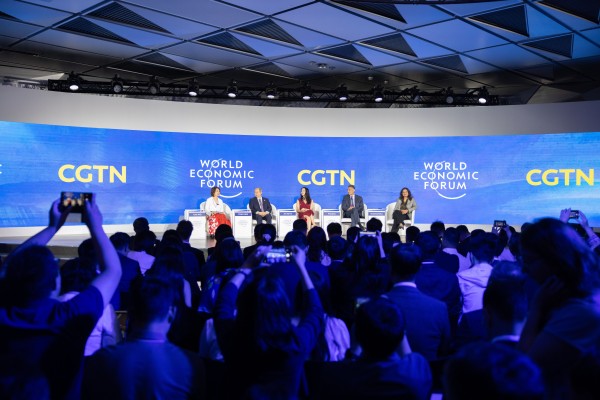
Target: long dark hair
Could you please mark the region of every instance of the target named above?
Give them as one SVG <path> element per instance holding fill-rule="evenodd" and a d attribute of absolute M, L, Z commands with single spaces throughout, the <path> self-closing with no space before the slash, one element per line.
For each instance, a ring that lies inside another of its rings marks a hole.
<path fill-rule="evenodd" d="M 402 192 L 405 190 L 407 190 L 408 194 L 407 201 L 413 199 L 411 191 L 407 187 L 403 187 L 400 191 L 399 199 L 403 202 L 404 201 L 402 196 Z"/>
<path fill-rule="evenodd" d="M 311 204 L 312 200 L 310 196 L 310 192 L 308 188 L 306 187 L 302 187 L 301 190 L 304 189 L 305 189 L 305 201 L 307 204 Z M 302 200 L 302 195 L 301 193 L 299 199 Z"/>
<path fill-rule="evenodd" d="M 307 237 L 308 245 L 307 260 L 315 262 L 321 262 L 321 252 L 326 252 L 327 248 L 327 240 L 325 232 L 321 227 L 315 226 L 308 232 Z"/>

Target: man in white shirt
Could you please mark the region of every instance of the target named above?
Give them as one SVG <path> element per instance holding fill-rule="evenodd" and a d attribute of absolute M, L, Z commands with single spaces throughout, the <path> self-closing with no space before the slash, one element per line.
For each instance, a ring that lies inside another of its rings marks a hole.
<path fill-rule="evenodd" d="M 463 295 L 463 313 L 481 309 L 483 305 L 482 300 L 484 291 L 487 286 L 488 280 L 492 270 L 491 262 L 493 261 L 496 245 L 497 237 L 491 233 L 482 233 L 476 236 L 472 236 L 470 240 L 470 256 L 472 267 L 457 274 L 461 291 Z"/>

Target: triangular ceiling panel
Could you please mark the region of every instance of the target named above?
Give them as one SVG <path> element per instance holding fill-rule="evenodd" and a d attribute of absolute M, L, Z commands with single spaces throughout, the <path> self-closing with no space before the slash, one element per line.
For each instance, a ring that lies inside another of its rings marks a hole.
<path fill-rule="evenodd" d="M 571 58 L 573 50 L 573 34 L 568 34 L 550 38 L 549 38 L 522 43 L 524 45 L 537 49 L 560 55 L 566 57 Z"/>
<path fill-rule="evenodd" d="M 20 21 L 19 19 L 11 15 L 5 13 L 1 11 L 0 12 L 0 18 L 13 20 L 16 21 Z"/>
<path fill-rule="evenodd" d="M 346 60 L 360 63 L 364 64 L 371 65 L 371 64 L 366 57 L 352 45 L 350 44 L 325 50 L 321 50 L 316 53 L 320 54 L 325 55 Z"/>
<path fill-rule="evenodd" d="M 456 55 L 444 57 L 426 60 L 422 60 L 422 62 L 431 65 L 460 72 L 466 74 L 468 72 L 460 56 Z"/>
<path fill-rule="evenodd" d="M 99 38 L 107 39 L 123 43 L 134 44 L 134 43 L 102 27 L 84 18 L 79 17 L 57 27 L 57 29 L 86 35 Z"/>
<path fill-rule="evenodd" d="M 475 21 L 486 24 L 512 32 L 526 36 L 529 36 L 526 7 L 523 5 L 519 5 L 519 6 L 507 8 L 500 10 L 489 12 L 471 16 L 469 18 Z"/>
<path fill-rule="evenodd" d="M 539 3 L 548 6 L 578 17 L 588 20 L 597 24 L 600 23 L 600 0 L 581 0 L 577 1 L 573 0 L 544 0 Z"/>
<path fill-rule="evenodd" d="M 381 49 L 395 52 L 405 54 L 411 56 L 416 57 L 416 54 L 400 32 L 399 33 L 379 38 L 365 41 L 361 42 L 362 44 L 373 47 Z"/>
<path fill-rule="evenodd" d="M 270 19 L 266 19 L 261 21 L 237 28 L 236 29 L 237 31 L 269 39 L 300 46 L 302 46 L 302 44 L 275 22 Z"/>
<path fill-rule="evenodd" d="M 187 67 L 160 53 L 153 53 L 148 55 L 140 57 L 137 60 L 144 62 L 161 66 L 165 66 L 183 70 L 194 71 Z"/>
<path fill-rule="evenodd" d="M 404 23 L 407 23 L 403 16 L 399 12 L 397 7 L 393 4 L 383 2 L 379 3 L 375 2 L 371 3 L 354 1 L 335 0 L 332 2 L 342 5 L 363 11 L 387 18 Z"/>
<path fill-rule="evenodd" d="M 286 71 L 273 63 L 269 62 L 270 63 L 266 63 L 246 68 L 249 70 L 255 71 L 271 75 L 285 77 L 291 77 L 291 75 Z"/>
<path fill-rule="evenodd" d="M 201 43 L 215 46 L 227 49 L 234 50 L 250 54 L 261 55 L 261 54 L 250 46 L 245 43 L 227 32 L 223 32 L 216 35 L 201 39 L 197 40 L 197 42 Z"/>
<path fill-rule="evenodd" d="M 150 21 L 142 16 L 119 4 L 115 3 L 111 3 L 88 14 L 90 16 L 135 27 L 148 29 L 165 33 L 170 33 L 169 31 Z"/>
<path fill-rule="evenodd" d="M 540 78 L 546 81 L 554 81 L 555 77 L 555 71 L 553 65 L 543 65 L 543 66 L 528 68 L 519 70 L 519 71 L 529 75 L 531 75 L 537 78 Z"/>

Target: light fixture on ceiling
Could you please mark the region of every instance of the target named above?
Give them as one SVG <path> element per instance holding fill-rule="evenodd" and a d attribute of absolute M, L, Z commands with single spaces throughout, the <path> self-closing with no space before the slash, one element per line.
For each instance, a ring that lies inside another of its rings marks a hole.
<path fill-rule="evenodd" d="M 237 82 L 234 80 L 232 80 L 230 85 L 227 88 L 227 96 L 232 99 L 237 97 L 238 93 Z"/>
<path fill-rule="evenodd" d="M 156 95 L 160 93 L 160 83 L 156 77 L 152 76 L 149 81 L 148 88 L 148 92 L 152 95 Z"/>
<path fill-rule="evenodd" d="M 74 91 L 78 91 L 80 87 L 81 78 L 72 71 L 69 75 L 68 80 L 68 82 L 69 90 Z"/>
<path fill-rule="evenodd" d="M 446 98 L 445 99 L 446 103 L 449 104 L 453 104 L 455 100 L 454 95 L 454 93 L 451 87 L 448 87 L 445 91 Z"/>
<path fill-rule="evenodd" d="M 483 105 L 486 104 L 487 104 L 489 95 L 488 91 L 486 87 L 482 87 L 478 92 L 478 103 Z"/>
<path fill-rule="evenodd" d="M 272 83 L 269 83 L 265 90 L 266 97 L 271 100 L 275 99 L 277 96 L 277 90 Z"/>
<path fill-rule="evenodd" d="M 383 88 L 382 90 L 381 86 L 376 86 L 373 90 L 373 97 L 374 101 L 378 103 L 382 101 L 383 101 Z"/>
<path fill-rule="evenodd" d="M 421 94 L 417 86 L 415 86 L 410 90 L 411 96 L 411 100 L 413 103 L 417 103 L 421 101 Z"/>
<path fill-rule="evenodd" d="M 305 84 L 301 89 L 301 96 L 303 100 L 307 101 L 311 99 L 312 95 L 312 88 L 307 84 Z"/>
<path fill-rule="evenodd" d="M 342 84 L 337 88 L 336 92 L 337 98 L 338 96 L 339 101 L 347 101 L 348 99 L 348 92 L 347 87 L 343 84 Z"/>
<path fill-rule="evenodd" d="M 122 92 L 124 87 L 124 83 L 122 79 L 120 78 L 118 74 L 116 74 L 112 80 L 111 83 L 111 87 L 113 92 L 117 94 L 121 93 Z"/>
<path fill-rule="evenodd" d="M 194 97 L 198 96 L 199 88 L 196 79 L 192 79 L 188 85 L 188 92 L 189 96 Z"/>

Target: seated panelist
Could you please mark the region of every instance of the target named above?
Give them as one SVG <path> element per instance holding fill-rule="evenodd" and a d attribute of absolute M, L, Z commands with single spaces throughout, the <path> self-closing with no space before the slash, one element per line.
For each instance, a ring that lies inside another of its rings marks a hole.
<path fill-rule="evenodd" d="M 252 214 L 252 218 L 256 220 L 258 225 L 264 223 L 271 224 L 272 222 L 272 207 L 269 199 L 262 196 L 262 189 L 258 187 L 254 189 L 254 193 L 255 197 L 251 198 L 249 202 L 249 208 Z"/>

